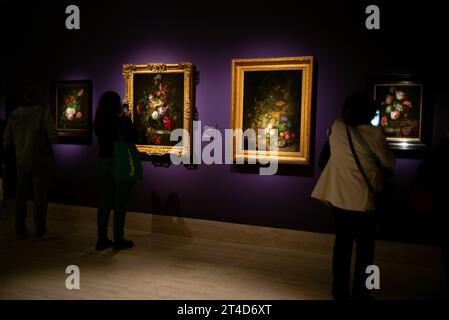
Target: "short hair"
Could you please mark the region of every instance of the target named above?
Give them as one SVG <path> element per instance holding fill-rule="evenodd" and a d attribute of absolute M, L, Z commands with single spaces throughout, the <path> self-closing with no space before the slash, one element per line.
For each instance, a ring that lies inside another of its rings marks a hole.
<path fill-rule="evenodd" d="M 24 99 L 25 103 L 29 104 L 38 102 L 39 98 L 43 97 L 43 91 L 41 87 L 37 85 L 31 85 L 27 87 L 26 88 L 24 92 Z"/>
<path fill-rule="evenodd" d="M 347 125 L 356 126 L 363 124 L 369 124 L 374 116 L 376 112 L 376 107 L 374 101 L 367 93 L 363 92 L 353 92 L 345 99 L 342 110 L 342 119 Z"/>

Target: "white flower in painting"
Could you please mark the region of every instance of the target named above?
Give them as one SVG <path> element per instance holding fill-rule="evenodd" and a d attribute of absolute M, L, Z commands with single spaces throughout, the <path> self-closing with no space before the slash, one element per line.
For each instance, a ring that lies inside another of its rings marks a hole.
<path fill-rule="evenodd" d="M 157 110 L 153 111 L 152 115 L 152 119 L 155 120 L 159 119 L 160 116 L 158 112 L 156 111 Z"/>
<path fill-rule="evenodd" d="M 165 108 L 161 106 L 157 108 L 157 110 L 160 115 L 164 115 L 166 112 L 166 108 Z"/>
<path fill-rule="evenodd" d="M 392 106 L 390 105 L 386 108 L 386 112 L 389 113 L 390 113 L 394 110 L 392 110 Z"/>
<path fill-rule="evenodd" d="M 396 90 L 396 99 L 400 101 L 402 101 L 405 97 L 405 93 L 402 91 L 398 90 L 397 92 Z"/>
<path fill-rule="evenodd" d="M 76 112 L 74 108 L 67 108 L 66 110 L 66 114 L 69 115 L 74 115 Z"/>
<path fill-rule="evenodd" d="M 80 89 L 78 93 L 77 92 L 78 97 L 82 97 L 84 94 L 84 90 L 82 89 Z"/>
<path fill-rule="evenodd" d="M 401 104 L 397 103 L 394 105 L 395 110 L 401 112 L 403 111 L 403 108 Z"/>
<path fill-rule="evenodd" d="M 77 111 L 73 108 L 67 108 L 66 111 L 66 116 L 69 120 L 73 119 L 74 116 L 76 112 Z"/>

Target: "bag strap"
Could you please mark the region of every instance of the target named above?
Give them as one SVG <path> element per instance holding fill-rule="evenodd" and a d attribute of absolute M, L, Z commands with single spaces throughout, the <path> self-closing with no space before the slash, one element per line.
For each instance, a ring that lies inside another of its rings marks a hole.
<path fill-rule="evenodd" d="M 381 162 L 380 161 L 379 157 L 376 155 L 367 142 L 363 136 L 358 129 L 358 128 L 350 126 L 348 128 L 357 139 L 365 150 L 369 155 L 375 162 L 375 164 L 379 166 Z"/>
<path fill-rule="evenodd" d="M 375 193 L 373 188 L 366 175 L 362 167 L 359 159 L 355 150 L 353 142 L 351 135 L 350 129 L 346 125 L 346 130 L 350 147 L 352 154 L 357 166 L 365 181 L 367 185 L 370 192 L 374 194 Z"/>

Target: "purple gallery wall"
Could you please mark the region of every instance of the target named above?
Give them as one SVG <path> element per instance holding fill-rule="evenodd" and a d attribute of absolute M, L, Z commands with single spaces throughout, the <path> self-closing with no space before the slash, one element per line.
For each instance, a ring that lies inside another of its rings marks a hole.
<path fill-rule="evenodd" d="M 387 19 L 394 17 L 388 6 L 383 17 L 383 31 L 369 31 L 364 28 L 364 8 L 361 4 L 344 7 L 334 5 L 327 7 L 319 3 L 296 7 L 287 3 L 282 6 L 273 4 L 245 9 L 230 2 L 227 8 L 214 9 L 203 6 L 176 7 L 163 17 L 154 14 L 154 3 L 129 2 L 113 6 L 80 4 L 82 17 L 81 31 L 64 30 L 63 4 L 44 9 L 40 8 L 28 17 L 37 24 L 31 30 L 25 27 L 10 36 L 9 40 L 17 50 L 15 58 L 17 62 L 10 70 L 14 82 L 9 83 L 8 109 L 17 99 L 19 89 L 25 82 L 37 80 L 46 83 L 51 80 L 92 80 L 94 108 L 102 92 L 113 89 L 123 96 L 125 84 L 122 75 L 122 64 L 155 62 L 174 63 L 185 61 L 193 62 L 199 73 L 199 82 L 196 88 L 196 105 L 199 119 L 203 124 L 223 130 L 229 127 L 231 98 L 231 59 L 236 58 L 249 58 L 303 56 L 315 56 L 316 66 L 312 154 L 313 163 L 311 174 L 260 176 L 256 174 L 237 172 L 228 165 L 199 166 L 195 169 L 188 169 L 182 166 L 156 167 L 150 162 L 144 162 L 144 180 L 136 185 L 130 200 L 129 209 L 135 211 L 322 232 L 331 232 L 333 223 L 330 210 L 309 196 L 321 172 L 316 165 L 317 156 L 326 139 L 326 130 L 339 115 L 341 105 L 345 96 L 352 91 L 364 89 L 367 75 L 389 73 L 420 73 L 429 80 L 433 125 L 428 129 L 434 141 L 443 136 L 443 119 L 447 114 L 447 80 L 440 74 L 447 73 L 447 67 L 440 63 L 448 49 L 433 50 L 430 57 L 428 49 L 437 45 L 428 39 L 427 35 L 439 27 L 436 22 L 430 25 L 415 19 L 419 25 L 396 24 Z M 95 177 L 95 164 L 97 153 L 97 141 L 93 139 L 93 146 L 65 145 L 54 146 L 58 168 L 50 190 L 51 201 L 77 205 L 96 206 L 98 192 Z M 393 183 L 397 189 L 398 202 L 403 201 L 415 178 L 417 168 L 421 160 L 399 158 Z M 392 222 L 401 228 L 414 230 L 407 213 L 398 211 Z M 404 11 L 411 19 L 418 14 L 416 6 Z"/>

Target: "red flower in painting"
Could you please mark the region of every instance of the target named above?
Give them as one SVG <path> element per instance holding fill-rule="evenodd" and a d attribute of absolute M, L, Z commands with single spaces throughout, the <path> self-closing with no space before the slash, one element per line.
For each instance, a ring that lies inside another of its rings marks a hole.
<path fill-rule="evenodd" d="M 66 105 L 70 103 L 70 99 L 66 98 L 64 101 L 65 106 Z"/>
<path fill-rule="evenodd" d="M 411 108 L 412 107 L 412 103 L 408 100 L 406 100 L 402 103 L 402 108 L 403 106 L 404 110 L 407 110 Z"/>
<path fill-rule="evenodd" d="M 169 118 L 165 116 L 164 118 L 163 116 L 163 124 L 164 128 L 169 129 L 167 130 L 172 130 L 173 128 L 173 121 Z"/>
<path fill-rule="evenodd" d="M 161 143 L 161 137 L 160 135 L 156 135 L 154 136 L 153 136 L 151 140 L 152 144 L 153 144 L 157 145 Z"/>

